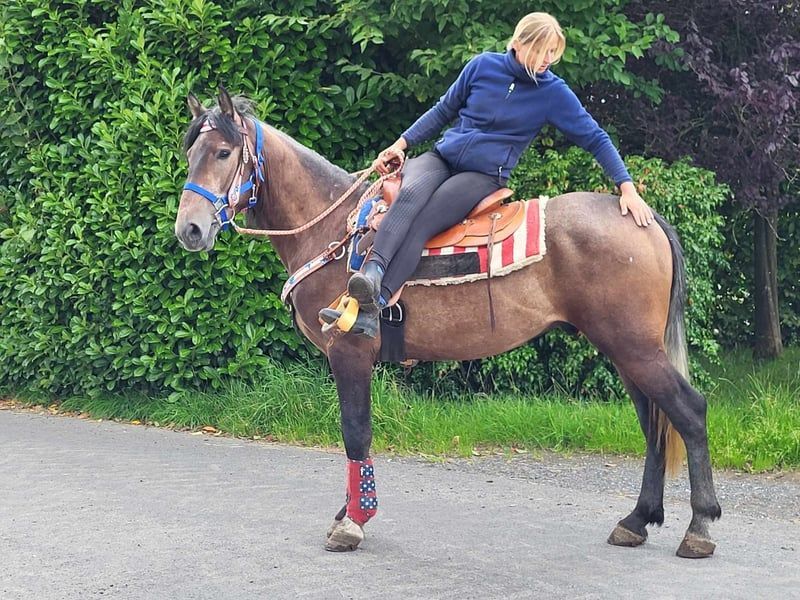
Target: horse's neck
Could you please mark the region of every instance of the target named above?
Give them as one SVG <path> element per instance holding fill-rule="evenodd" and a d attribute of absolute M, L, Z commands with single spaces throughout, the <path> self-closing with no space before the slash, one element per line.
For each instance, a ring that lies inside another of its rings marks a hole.
<path fill-rule="evenodd" d="M 265 144 L 267 155 L 266 186 L 261 195 L 255 215 L 256 226 L 267 229 L 293 229 L 309 222 L 326 209 L 344 193 L 353 182 L 354 178 L 275 130 L 268 128 L 265 132 Z M 340 240 L 346 232 L 346 217 L 355 206 L 359 194 L 357 190 L 334 211 L 317 224 L 302 232 L 287 236 L 271 236 L 271 243 L 289 272 L 293 272 L 324 250 L 330 242 Z"/>

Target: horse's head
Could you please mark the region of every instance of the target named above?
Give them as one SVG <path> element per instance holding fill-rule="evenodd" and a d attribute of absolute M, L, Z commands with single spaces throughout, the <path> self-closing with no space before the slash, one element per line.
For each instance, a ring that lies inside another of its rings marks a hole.
<path fill-rule="evenodd" d="M 182 245 L 189 251 L 209 250 L 213 247 L 218 231 L 226 227 L 235 214 L 246 204 L 255 202 L 255 189 L 263 178 L 263 157 L 260 151 L 261 135 L 260 126 L 254 120 L 249 128 L 246 117 L 252 113 L 250 103 L 242 98 L 231 98 L 225 89 L 220 87 L 218 106 L 212 109 L 205 109 L 193 94 L 189 94 L 187 102 L 194 118 L 184 138 L 184 146 L 188 162 L 188 177 L 182 193 L 175 225 L 175 233 Z M 257 143 L 249 144 L 248 137 L 258 138 Z"/>

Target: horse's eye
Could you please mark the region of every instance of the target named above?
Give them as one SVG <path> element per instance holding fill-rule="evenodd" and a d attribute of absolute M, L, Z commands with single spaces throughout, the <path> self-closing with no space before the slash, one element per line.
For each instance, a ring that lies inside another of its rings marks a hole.
<path fill-rule="evenodd" d="M 224 159 L 228 158 L 231 154 L 229 150 L 220 150 L 217 155 L 218 159 Z"/>

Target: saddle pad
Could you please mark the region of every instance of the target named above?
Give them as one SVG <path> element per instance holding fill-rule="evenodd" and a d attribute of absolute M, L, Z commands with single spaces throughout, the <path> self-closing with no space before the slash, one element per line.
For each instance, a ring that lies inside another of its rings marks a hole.
<path fill-rule="evenodd" d="M 455 246 L 424 249 L 420 263 L 406 285 L 449 285 L 487 279 L 490 270 L 488 246 L 471 247 Z M 491 262 L 491 277 L 506 275 L 527 265 L 542 260 L 546 252 L 545 239 L 545 209 L 547 201 L 547 196 L 541 196 L 537 199 L 523 201 L 525 215 L 524 222 L 512 235 L 493 244 Z"/>

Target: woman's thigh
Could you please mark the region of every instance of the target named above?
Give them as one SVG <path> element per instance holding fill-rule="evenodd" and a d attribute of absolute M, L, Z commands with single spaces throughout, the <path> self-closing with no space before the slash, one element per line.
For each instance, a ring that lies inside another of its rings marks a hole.
<path fill-rule="evenodd" d="M 465 218 L 470 211 L 484 198 L 502 187 L 495 177 L 476 172 L 469 171 L 458 173 L 444 181 L 431 196 L 428 202 L 414 220 L 413 229 L 415 236 L 422 234 L 426 241 L 430 238 Z"/>
<path fill-rule="evenodd" d="M 403 177 L 403 184 L 414 181 L 421 175 L 427 172 L 436 171 L 445 174 L 449 177 L 451 172 L 447 163 L 438 153 L 431 150 L 412 158 L 407 159 L 402 171 Z"/>
<path fill-rule="evenodd" d="M 496 178 L 476 172 L 461 172 L 447 179 L 439 186 L 414 220 L 408 232 L 389 265 L 383 280 L 382 292 L 385 298 L 391 297 L 413 273 L 420 259 L 425 243 L 432 237 L 463 219 L 480 200 L 501 187 Z"/>
<path fill-rule="evenodd" d="M 393 202 L 381 224 L 374 241 L 373 256 L 386 268 L 406 238 L 419 213 L 423 210 L 434 192 L 450 175 L 450 168 L 437 153 L 428 152 L 409 160 L 404 168 L 402 184 L 397 199 Z"/>
<path fill-rule="evenodd" d="M 417 204 L 426 202 L 435 191 L 451 174 L 449 166 L 438 154 L 432 151 L 428 151 L 407 161 L 402 172 L 402 182 L 398 196 L 398 202 L 409 202 Z"/>

